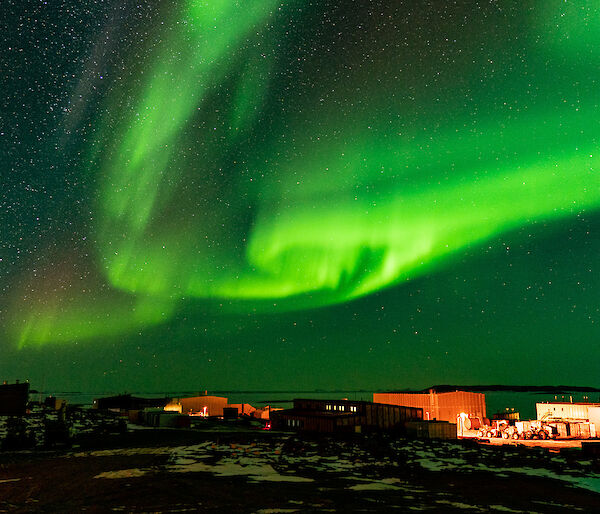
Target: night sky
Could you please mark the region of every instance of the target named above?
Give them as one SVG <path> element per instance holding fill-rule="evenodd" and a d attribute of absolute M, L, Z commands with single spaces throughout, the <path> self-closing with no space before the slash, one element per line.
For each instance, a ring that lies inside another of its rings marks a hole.
<path fill-rule="evenodd" d="M 181 1 L 3 0 L 0 16 L 0 379 L 29 378 L 33 386 L 44 390 L 365 389 L 424 387 L 437 383 L 599 385 L 600 295 L 600 6 L 597 1 L 318 1 Z"/>

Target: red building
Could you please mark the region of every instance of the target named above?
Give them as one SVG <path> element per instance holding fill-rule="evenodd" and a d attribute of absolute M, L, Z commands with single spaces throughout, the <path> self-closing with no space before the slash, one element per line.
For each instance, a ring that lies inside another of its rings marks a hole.
<path fill-rule="evenodd" d="M 379 403 L 414 407 L 423 409 L 423 420 L 438 420 L 456 423 L 458 417 L 469 418 L 479 418 L 483 420 L 486 416 L 485 394 L 465 391 L 439 392 L 432 388 L 427 392 L 399 392 L 373 393 L 374 403 Z"/>

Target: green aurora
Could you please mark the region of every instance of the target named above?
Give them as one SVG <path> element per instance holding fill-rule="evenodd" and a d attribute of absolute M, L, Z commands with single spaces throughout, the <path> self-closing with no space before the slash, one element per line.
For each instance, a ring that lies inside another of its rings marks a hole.
<path fill-rule="evenodd" d="M 299 1 L 282 4 L 269 0 L 249 3 L 189 0 L 175 12 L 151 21 L 157 32 L 146 42 L 124 51 L 132 65 L 108 87 L 95 116 L 96 133 L 85 149 L 86 169 L 96 187 L 93 247 L 89 260 L 96 269 L 88 283 L 99 291 L 92 301 L 81 295 L 40 293 L 40 298 L 16 306 L 14 339 L 20 347 L 115 336 L 166 323 L 181 309 L 197 301 L 226 302 L 232 312 L 288 312 L 349 302 L 443 269 L 466 250 L 521 227 L 573 218 L 600 208 L 600 111 L 598 89 L 600 82 L 600 9 L 595 2 L 550 2 L 478 19 L 480 32 L 465 34 L 449 20 L 435 33 L 423 34 L 390 23 L 375 34 L 368 33 L 375 17 L 401 16 L 389 5 L 370 15 L 368 6 L 357 8 L 351 19 L 366 21 L 360 29 L 371 35 L 334 45 L 341 8 L 334 8 L 325 22 L 320 11 Z M 436 64 L 429 70 L 422 66 L 423 58 Z M 310 59 L 305 55 L 308 47 L 317 48 Z M 423 55 L 413 54 L 418 43 Z"/>

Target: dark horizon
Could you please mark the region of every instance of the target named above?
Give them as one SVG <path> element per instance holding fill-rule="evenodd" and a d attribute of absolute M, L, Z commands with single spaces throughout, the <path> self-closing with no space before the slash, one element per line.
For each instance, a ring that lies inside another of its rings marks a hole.
<path fill-rule="evenodd" d="M 437 385 L 422 389 L 397 389 L 393 388 L 371 389 L 353 389 L 349 388 L 335 389 L 315 389 L 311 390 L 277 389 L 238 390 L 234 389 L 203 389 L 165 390 L 157 391 L 124 389 L 120 394 L 126 395 L 145 394 L 157 395 L 176 392 L 181 393 L 198 394 L 206 391 L 208 395 L 214 395 L 226 393 L 234 393 L 238 394 L 253 393 L 364 393 L 382 392 L 399 393 L 405 392 L 418 393 L 426 393 L 433 389 L 437 392 L 449 392 L 457 390 L 476 392 L 492 391 L 558 393 L 563 392 L 600 392 L 600 388 L 592 387 L 561 385 L 554 386 L 550 385 L 535 386 L 509 385 Z M 98 391 L 58 391 L 54 390 L 42 391 L 35 389 L 31 389 L 29 394 L 48 394 L 50 391 L 67 395 L 87 395 L 99 393 L 116 392 L 116 390 Z"/>

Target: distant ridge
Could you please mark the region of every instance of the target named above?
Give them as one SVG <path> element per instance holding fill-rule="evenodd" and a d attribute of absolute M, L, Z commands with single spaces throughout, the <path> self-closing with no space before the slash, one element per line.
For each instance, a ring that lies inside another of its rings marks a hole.
<path fill-rule="evenodd" d="M 493 391 L 528 392 L 560 393 L 569 392 L 600 392 L 600 388 L 563 385 L 552 386 L 548 385 L 542 386 L 498 385 L 437 385 L 418 391 L 402 390 L 397 392 L 407 392 L 428 393 L 431 389 L 438 393 L 451 392 L 458 390 L 474 392 Z"/>

